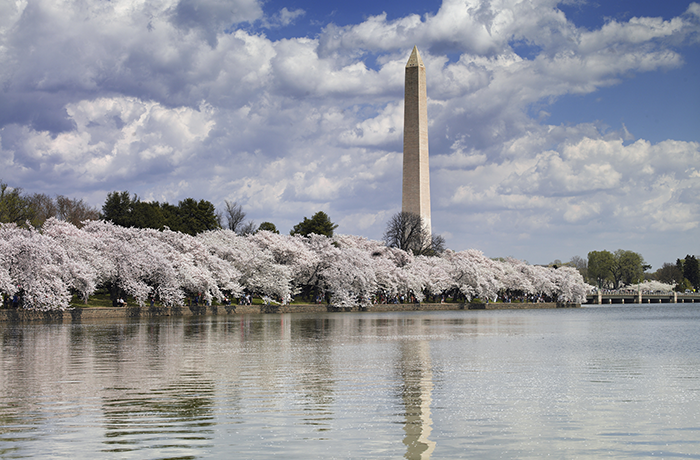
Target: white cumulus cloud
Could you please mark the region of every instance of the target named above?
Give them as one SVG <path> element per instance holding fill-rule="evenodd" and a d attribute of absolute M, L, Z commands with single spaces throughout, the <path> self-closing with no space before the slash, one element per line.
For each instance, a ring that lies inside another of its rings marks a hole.
<path fill-rule="evenodd" d="M 390 20 L 385 13 L 342 27 L 328 22 L 319 34 L 271 40 L 265 33 L 301 22 L 308 13 L 289 4 L 275 4 L 268 16 L 256 0 L 60 1 L 37 0 L 0 3 L 0 179 L 30 191 L 84 196 L 99 206 L 108 191 L 129 190 L 149 199 L 176 201 L 189 196 L 220 204 L 226 199 L 240 202 L 254 219 L 272 221 L 283 230 L 321 209 L 342 225 L 339 231 L 380 238 L 387 217 L 400 209 L 403 72 L 411 48 L 417 44 L 427 68 L 432 172 L 433 226 L 455 249 L 478 248 L 490 255 L 532 259 L 532 253 L 556 254 L 559 258 L 596 249 L 602 234 L 610 245 L 633 241 L 648 245 L 652 239 L 673 238 L 679 248 L 690 240 L 700 221 L 700 148 L 698 142 L 670 139 L 652 144 L 643 132 L 609 129 L 594 119 L 568 125 L 547 123 L 548 107 L 565 96 L 590 94 L 619 84 L 632 75 L 684 68 L 686 47 L 698 45 L 699 6 L 692 2 L 680 17 L 612 20 L 597 28 L 580 27 L 567 18 L 555 0 L 445 0 L 435 14 L 407 14 Z"/>

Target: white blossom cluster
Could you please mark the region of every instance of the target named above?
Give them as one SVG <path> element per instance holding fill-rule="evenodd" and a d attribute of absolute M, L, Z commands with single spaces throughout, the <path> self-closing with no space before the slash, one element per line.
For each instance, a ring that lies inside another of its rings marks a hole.
<path fill-rule="evenodd" d="M 669 284 L 654 280 L 646 280 L 639 284 L 631 284 L 624 287 L 623 290 L 628 290 L 638 292 L 641 290 L 644 293 L 670 293 L 674 292 L 676 284 Z"/>
<path fill-rule="evenodd" d="M 168 230 L 126 228 L 103 221 L 88 221 L 81 229 L 52 217 L 38 230 L 21 228 L 13 224 L 0 224 L 0 292 L 5 296 L 21 295 L 23 308 L 43 311 L 67 309 L 74 293 L 86 301 L 100 286 L 115 285 L 143 306 L 150 296 L 166 306 L 184 305 L 188 296 L 199 295 L 206 302 L 249 294 L 286 303 L 305 288 L 311 287 L 319 296 L 328 296 L 332 304 L 338 306 L 369 305 L 373 302 L 398 296 L 423 301 L 426 295 L 460 295 L 469 300 L 476 298 L 493 301 L 500 295 L 544 296 L 560 302 L 584 302 L 589 287 L 576 269 L 568 267 L 553 268 L 534 266 L 512 258 L 502 261 L 489 259 L 476 249 L 459 252 L 447 251 L 438 257 L 417 256 L 362 237 L 342 235 L 331 238 L 313 234 L 309 237 L 280 235 L 265 231 L 244 237 L 227 230 L 215 230 L 192 236 Z"/>

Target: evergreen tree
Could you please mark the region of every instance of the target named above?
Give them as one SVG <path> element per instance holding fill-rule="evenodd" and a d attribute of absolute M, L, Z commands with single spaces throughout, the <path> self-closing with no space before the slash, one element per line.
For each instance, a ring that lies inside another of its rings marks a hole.
<path fill-rule="evenodd" d="M 138 228 L 150 228 L 162 230 L 167 224 L 163 214 L 163 210 L 158 202 L 144 202 L 139 200 L 132 202 L 131 207 L 130 218 L 131 226 Z"/>
<path fill-rule="evenodd" d="M 181 232 L 193 235 L 215 229 L 220 228 L 214 205 L 208 201 L 204 200 L 197 201 L 191 198 L 187 198 L 183 200 L 178 203 L 179 212 L 178 213 L 181 220 L 182 228 Z"/>
<path fill-rule="evenodd" d="M 118 192 L 109 192 L 102 208 L 102 219 L 124 227 L 129 227 L 133 226 L 131 217 L 132 207 L 132 200 L 128 191 Z M 134 195 L 134 201 L 138 199 L 136 195 Z"/>
<path fill-rule="evenodd" d="M 700 268 L 698 260 L 695 256 L 687 255 L 683 264 L 683 275 L 693 287 L 695 290 L 700 289 Z"/>
<path fill-rule="evenodd" d="M 172 230 L 193 235 L 209 230 L 220 228 L 219 222 L 214 205 L 208 201 L 204 200 L 197 201 L 191 198 L 187 198 L 175 206 L 168 203 L 148 202 L 142 202 L 137 195 L 130 196 L 128 191 L 109 193 L 102 209 L 102 218 L 124 227 L 149 228 L 161 230 L 167 227 Z"/>
<path fill-rule="evenodd" d="M 306 236 L 312 234 L 324 235 L 330 238 L 338 225 L 332 223 L 328 215 L 324 211 L 319 211 L 309 219 L 305 216 L 303 221 L 293 227 L 294 228 L 290 231 L 290 235 L 300 234 Z"/>
<path fill-rule="evenodd" d="M 270 222 L 262 222 L 258 228 L 257 231 L 269 231 L 273 233 L 278 234 L 280 233 L 274 224 Z"/>

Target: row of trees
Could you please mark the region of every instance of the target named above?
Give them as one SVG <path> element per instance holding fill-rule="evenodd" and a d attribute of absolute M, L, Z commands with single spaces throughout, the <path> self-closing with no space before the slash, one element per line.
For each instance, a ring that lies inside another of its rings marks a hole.
<path fill-rule="evenodd" d="M 659 281 L 669 284 L 675 284 L 678 291 L 683 291 L 691 289 L 700 290 L 700 261 L 693 255 L 686 255 L 685 259 L 677 259 L 675 264 L 669 263 L 665 263 L 655 272 L 654 277 Z"/>
<path fill-rule="evenodd" d="M 98 210 L 88 205 L 82 200 L 73 199 L 60 195 L 53 198 L 45 194 L 38 193 L 27 195 L 22 193 L 20 188 L 10 188 L 5 182 L 0 182 L 0 222 L 7 223 L 15 223 L 23 226 L 27 221 L 35 228 L 40 227 L 48 218 L 55 217 L 79 226 L 82 221 L 100 218 Z"/>
<path fill-rule="evenodd" d="M 644 281 L 657 281 L 663 284 L 672 286 L 679 291 L 690 289 L 700 290 L 700 262 L 694 255 L 687 255 L 682 259 L 677 259 L 675 263 L 665 263 L 654 272 L 647 272 L 652 267 L 646 263 L 641 255 L 632 251 L 620 249 L 612 252 L 606 250 L 589 252 L 587 260 L 576 255 L 566 264 L 558 260 L 549 265 L 556 266 L 566 265 L 578 269 L 582 276 L 590 284 L 605 289 L 616 289 L 637 284 Z"/>
<path fill-rule="evenodd" d="M 53 198 L 45 194 L 24 194 L 21 188 L 12 188 L 0 181 L 0 223 L 14 223 L 20 226 L 28 225 L 38 229 L 51 217 L 71 223 L 77 227 L 81 226 L 83 221 L 100 219 L 107 220 L 124 227 L 147 228 L 162 230 L 166 228 L 191 235 L 225 227 L 240 235 L 251 234 L 263 230 L 279 233 L 275 225 L 270 222 L 263 222 L 258 226 L 253 220 L 246 220 L 246 214 L 240 204 L 226 200 L 222 211 L 218 211 L 210 201 L 187 198 L 174 205 L 168 203 L 142 201 L 136 194 L 132 195 L 127 191 L 109 192 L 101 210 L 88 205 L 81 199 L 73 199 L 60 195 Z M 292 229 L 291 234 L 307 235 L 311 233 L 321 234 L 331 237 L 337 227 L 324 212 L 318 212 L 310 219 L 306 217 Z"/>
<path fill-rule="evenodd" d="M 640 282 L 644 280 L 644 273 L 652 267 L 646 264 L 642 256 L 632 251 L 619 249 L 618 251 L 612 252 L 606 250 L 600 251 L 593 251 L 588 253 L 588 277 L 590 282 L 601 288 L 619 288 L 623 286 Z"/>
<path fill-rule="evenodd" d="M 108 288 L 114 303 L 121 295 L 129 295 L 142 305 L 151 297 L 166 305 L 183 305 L 186 297 L 198 295 L 206 301 L 250 294 L 287 303 L 295 295 L 325 299 L 337 306 L 370 305 L 378 299 L 386 300 L 398 295 L 423 301 L 427 295 L 495 300 L 497 296 L 541 296 L 556 301 L 583 302 L 589 288 L 577 270 L 566 266 L 558 269 L 531 265 L 514 259 L 495 261 L 474 250 L 456 252 L 445 250 L 438 258 L 418 255 L 359 237 L 343 235 L 329 237 L 316 234 L 287 236 L 264 231 L 242 236 L 227 229 L 208 230 L 195 236 L 169 230 L 129 228 L 105 221 L 87 221 L 79 228 L 67 222 L 51 218 L 39 229 L 23 228 L 13 224 L 0 224 L 0 291 L 5 296 L 19 296 L 24 308 L 36 310 L 66 309 L 74 294 L 86 301 L 99 287 Z"/>
<path fill-rule="evenodd" d="M 100 212 L 81 201 L 60 196 L 52 198 L 44 194 L 25 195 L 18 189 L 12 189 L 0 181 L 0 222 L 13 222 L 21 226 L 27 223 L 32 227 L 38 228 L 51 217 L 71 223 L 79 228 L 85 220 L 105 219 L 123 227 L 146 228 L 161 230 L 166 229 L 191 235 L 226 227 L 237 235 L 251 235 L 263 230 L 279 234 L 274 223 L 264 222 L 258 226 L 251 220 L 246 220 L 246 215 L 241 205 L 235 202 L 225 201 L 224 211 L 217 211 L 212 203 L 205 200 L 185 199 L 176 204 L 141 201 L 137 195 L 131 195 L 126 191 L 109 193 Z M 700 271 L 696 257 L 689 255 L 673 264 L 667 263 L 653 274 L 645 273 L 650 267 L 640 254 L 631 251 L 619 250 L 612 252 L 606 250 L 589 252 L 587 260 L 576 256 L 566 264 L 556 261 L 553 266 L 567 265 L 576 268 L 587 282 L 602 288 L 617 288 L 636 283 L 644 279 L 652 279 L 669 284 L 675 284 L 677 290 L 700 289 Z M 418 215 L 402 212 L 392 216 L 387 224 L 384 239 L 386 246 L 419 255 L 435 256 L 445 251 L 445 240 L 439 235 L 431 235 L 430 230 Z M 332 222 L 327 214 L 321 211 L 293 226 L 289 234 L 306 236 L 314 234 L 332 237 L 337 225 Z"/>
<path fill-rule="evenodd" d="M 254 221 L 246 219 L 247 215 L 240 204 L 225 200 L 223 211 L 217 212 L 213 204 L 205 200 L 197 201 L 191 198 L 180 201 L 177 206 L 166 203 L 140 201 L 137 195 L 130 196 L 129 192 L 110 192 L 102 209 L 101 218 L 125 227 L 148 228 L 162 230 L 166 228 L 191 235 L 222 228 L 227 228 L 239 235 L 250 235 L 262 230 L 279 233 L 275 225 L 270 222 L 263 222 L 258 226 Z M 310 218 L 304 217 L 303 221 L 293 227 L 289 234 L 306 236 L 312 233 L 332 237 L 337 225 L 332 222 L 326 213 L 319 211 Z"/>
<path fill-rule="evenodd" d="M 213 204 L 205 200 L 197 201 L 191 198 L 187 198 L 174 205 L 168 203 L 150 202 L 141 201 L 137 195 L 131 196 L 128 191 L 109 193 L 103 206 L 101 218 L 125 227 L 148 228 L 161 230 L 167 227 L 171 230 L 193 235 L 209 230 L 220 228 L 220 219 Z"/>

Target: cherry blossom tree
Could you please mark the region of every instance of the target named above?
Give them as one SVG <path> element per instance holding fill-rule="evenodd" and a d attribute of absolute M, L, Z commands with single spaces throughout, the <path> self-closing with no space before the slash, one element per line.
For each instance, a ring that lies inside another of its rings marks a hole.
<path fill-rule="evenodd" d="M 452 288 L 458 290 L 468 301 L 476 297 L 483 299 L 496 300 L 498 293 L 503 287 L 501 279 L 502 272 L 497 262 L 485 257 L 482 252 L 475 250 L 469 250 L 455 253 L 449 250 L 445 252 L 444 257 L 451 263 L 450 272 L 450 276 L 452 279 Z"/>
<path fill-rule="evenodd" d="M 357 236 L 347 235 L 338 235 L 334 238 L 334 242 L 340 249 L 357 249 L 370 255 L 376 283 L 375 295 L 384 301 L 388 301 L 392 298 L 408 293 L 406 274 L 402 272 L 402 268 L 411 262 L 414 258 L 413 254 L 396 248 L 387 247 L 384 243 Z M 338 255 L 342 257 L 342 251 Z"/>
<path fill-rule="evenodd" d="M 452 281 L 449 274 L 450 268 L 450 264 L 445 258 L 439 257 L 432 257 L 420 256 L 415 259 L 414 266 L 416 271 L 423 274 L 425 280 L 424 291 L 428 294 L 435 296 L 445 293 L 449 288 Z"/>
<path fill-rule="evenodd" d="M 343 307 L 349 307 L 354 305 L 367 306 L 371 303 L 371 295 L 376 292 L 377 284 L 370 254 L 357 248 L 356 247 L 341 248 L 340 252 L 327 259 L 328 265 L 321 270 L 320 277 L 324 282 L 326 289 L 330 292 L 332 304 Z"/>
<path fill-rule="evenodd" d="M 388 250 L 383 252 L 377 251 L 371 253 L 377 284 L 377 290 L 376 294 L 381 302 L 387 302 L 401 293 L 402 287 L 406 285 L 401 269 L 392 258 L 389 252 L 392 249 L 388 248 Z"/>
<path fill-rule="evenodd" d="M 286 302 L 301 291 L 307 298 L 325 296 L 336 306 L 370 305 L 373 299 L 388 301 L 398 296 L 422 302 L 426 297 L 460 293 L 467 301 L 477 298 L 494 301 L 499 294 L 532 296 L 565 302 L 584 302 L 589 288 L 577 270 L 567 267 L 553 268 L 530 265 L 517 259 L 491 260 L 478 250 L 447 251 L 436 257 L 417 256 L 397 248 L 387 247 L 384 243 L 350 235 L 337 235 L 331 238 L 318 234 L 287 236 L 264 231 L 242 237 L 230 230 L 213 230 L 194 236 L 169 230 L 127 228 L 103 221 L 85 221 L 82 228 L 50 217 L 39 231 L 23 229 L 14 224 L 1 224 L 0 229 L 0 291 L 5 295 L 21 294 L 24 308 L 39 310 L 66 309 L 74 292 L 86 301 L 100 286 L 108 287 L 114 304 L 119 296 L 130 295 L 142 306 L 150 295 L 167 305 L 183 305 L 186 296 L 197 295 L 205 302 L 246 293 Z"/>
<path fill-rule="evenodd" d="M 155 237 L 156 230 L 148 229 L 127 228 L 103 221 L 90 221 L 83 227 L 83 231 L 94 236 L 95 249 L 104 256 L 102 278 L 103 282 L 109 289 L 113 305 L 117 306 L 117 299 L 124 295 L 131 295 L 143 307 L 150 294 L 161 294 L 165 303 L 177 303 L 181 298 L 176 279 L 176 271 L 168 257 L 168 248 Z"/>
<path fill-rule="evenodd" d="M 626 289 L 637 291 L 641 289 L 643 293 L 644 291 L 651 292 L 660 292 L 669 293 L 674 291 L 675 284 L 669 284 L 654 280 L 646 280 L 639 284 L 633 284 L 623 287 Z"/>
<path fill-rule="evenodd" d="M 569 302 L 582 303 L 586 301 L 586 295 L 592 291 L 593 287 L 585 283 L 582 276 L 578 270 L 573 267 L 563 266 L 553 270 L 554 278 L 555 290 L 558 300 L 562 302 Z"/>
<path fill-rule="evenodd" d="M 528 271 L 528 264 L 522 261 L 512 258 L 508 258 L 503 262 L 501 263 L 502 271 L 502 281 L 505 291 L 511 295 L 518 293 L 525 295 L 535 293 L 532 283 L 531 277 L 527 275 Z"/>
<path fill-rule="evenodd" d="M 316 257 L 309 259 L 305 270 L 301 272 L 298 278 L 299 285 L 303 298 L 314 299 L 318 299 L 330 297 L 330 291 L 324 275 L 331 264 L 341 253 L 337 240 L 329 238 L 326 236 L 313 233 L 303 238 L 303 240 L 309 249 Z"/>
<path fill-rule="evenodd" d="M 248 236 L 248 240 L 256 245 L 263 251 L 268 251 L 272 256 L 276 264 L 288 267 L 291 271 L 291 294 L 295 295 L 300 293 L 304 287 L 309 285 L 310 280 L 313 280 L 321 260 L 321 252 L 314 250 L 309 243 L 312 238 L 316 241 L 320 238 L 329 239 L 325 236 L 314 234 L 308 237 L 297 234 L 290 236 L 281 235 L 268 231 L 261 231 Z"/>
<path fill-rule="evenodd" d="M 242 274 L 232 263 L 221 258 L 209 251 L 203 242 L 199 239 L 183 233 L 171 231 L 167 229 L 163 231 L 145 230 L 167 246 L 166 258 L 175 270 L 175 278 L 172 283 L 162 282 L 158 283 L 159 296 L 163 296 L 162 290 L 168 287 L 172 293 L 179 294 L 178 290 L 193 294 L 200 295 L 205 302 L 210 302 L 214 297 L 221 302 L 225 295 L 240 295 L 243 289 L 239 281 Z M 170 280 L 168 272 L 162 274 L 165 280 Z"/>
<path fill-rule="evenodd" d="M 42 233 L 51 239 L 66 251 L 71 261 L 76 262 L 68 267 L 72 287 L 77 291 L 83 301 L 87 303 L 88 299 L 95 291 L 97 287 L 102 281 L 101 277 L 105 272 L 106 268 L 104 256 L 96 249 L 98 243 L 91 234 L 82 231 L 72 224 L 53 217 L 46 220 L 42 227 Z"/>
<path fill-rule="evenodd" d="M 15 294 L 17 290 L 17 288 L 10 275 L 9 267 L 11 260 L 10 256 L 11 248 L 10 243 L 4 239 L 0 239 L 0 294 L 11 296 Z M 2 234 L 4 230 L 0 229 L 0 234 Z M 0 224 L 1 227 L 8 224 Z"/>
<path fill-rule="evenodd" d="M 248 238 L 240 236 L 229 230 L 215 230 L 202 233 L 197 236 L 211 253 L 226 261 L 230 262 L 241 274 L 240 283 L 248 292 L 262 296 L 279 299 L 283 302 L 287 302 L 291 299 L 292 273 L 290 267 L 276 263 L 271 250 L 264 250 Z"/>
<path fill-rule="evenodd" d="M 61 310 L 68 308 L 70 300 L 71 277 L 70 273 L 79 270 L 64 249 L 48 237 L 43 235 L 33 228 L 28 230 L 19 228 L 14 224 L 5 224 L 0 227 L 0 239 L 6 243 L 3 247 L 3 258 L 7 265 L 11 281 L 15 287 L 7 290 L 8 294 L 20 293 L 23 308 L 40 311 Z"/>

